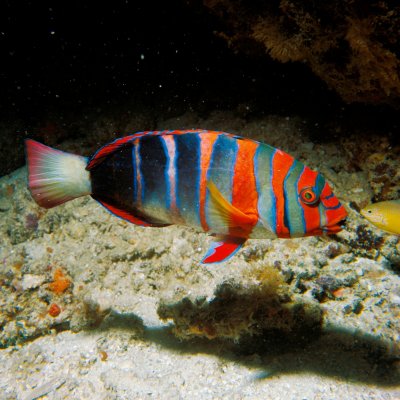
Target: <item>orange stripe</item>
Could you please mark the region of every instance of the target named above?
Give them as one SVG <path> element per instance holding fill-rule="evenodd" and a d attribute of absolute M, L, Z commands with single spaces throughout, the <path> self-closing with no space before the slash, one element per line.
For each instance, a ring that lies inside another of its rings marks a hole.
<path fill-rule="evenodd" d="M 232 195 L 232 205 L 248 216 L 253 217 L 254 215 L 254 220 L 248 226 L 244 227 L 244 236 L 248 236 L 253 228 L 257 223 L 258 219 L 258 194 L 256 186 L 256 180 L 254 170 L 254 157 L 259 144 L 249 140 L 238 140 L 238 149 L 234 169 Z"/>
<path fill-rule="evenodd" d="M 213 147 L 215 142 L 219 135 L 219 134 L 212 132 L 207 133 L 209 134 L 203 133 L 199 135 L 200 139 L 200 171 L 199 194 L 199 199 L 200 203 L 199 206 L 200 222 L 202 227 L 204 231 L 208 231 L 209 227 L 206 220 L 205 209 L 206 198 L 207 184 L 207 174 L 210 164 Z"/>
<path fill-rule="evenodd" d="M 321 193 L 321 201 L 325 209 L 325 219 L 326 217 L 325 225 L 329 225 L 333 223 L 337 222 L 343 219 L 348 215 L 344 207 L 340 203 L 336 196 L 332 195 L 332 191 L 328 183 L 326 183 Z"/>
<path fill-rule="evenodd" d="M 303 204 L 300 199 L 300 203 L 304 211 L 305 229 L 306 235 L 310 231 L 315 229 L 320 226 L 320 215 L 318 207 L 313 207 Z M 308 187 L 313 187 L 315 186 L 318 173 L 314 171 L 307 167 L 305 167 L 298 181 L 298 185 L 297 190 L 299 194 L 303 188 Z"/>
<path fill-rule="evenodd" d="M 276 233 L 278 237 L 285 238 L 290 238 L 290 232 L 288 228 L 284 223 L 284 209 L 285 205 L 284 192 L 284 181 L 294 161 L 293 157 L 284 152 L 280 150 L 277 150 L 274 155 L 272 163 L 272 186 L 273 190 L 276 200 Z"/>

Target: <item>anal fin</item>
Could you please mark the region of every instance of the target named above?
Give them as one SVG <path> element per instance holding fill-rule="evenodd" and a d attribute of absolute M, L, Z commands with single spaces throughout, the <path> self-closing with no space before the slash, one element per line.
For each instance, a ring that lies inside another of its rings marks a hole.
<path fill-rule="evenodd" d="M 127 211 L 112 205 L 102 200 L 94 199 L 97 201 L 103 206 L 110 212 L 115 215 L 127 221 L 139 226 L 148 227 L 163 227 L 171 225 L 169 224 L 161 223 L 153 221 L 148 220 L 142 217 L 138 217 L 131 212 Z"/>
<path fill-rule="evenodd" d="M 219 263 L 227 260 L 231 257 L 240 249 L 247 239 L 235 237 L 225 236 L 226 237 L 221 237 L 219 241 L 214 241 L 211 245 L 201 262 L 203 264 Z"/>

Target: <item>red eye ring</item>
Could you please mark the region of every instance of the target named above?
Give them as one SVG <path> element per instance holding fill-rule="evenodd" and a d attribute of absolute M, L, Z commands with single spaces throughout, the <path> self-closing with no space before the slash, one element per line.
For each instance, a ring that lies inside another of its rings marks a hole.
<path fill-rule="evenodd" d="M 316 204 L 319 200 L 319 198 L 312 187 L 304 187 L 300 192 L 300 198 L 302 202 L 308 205 L 312 205 Z"/>

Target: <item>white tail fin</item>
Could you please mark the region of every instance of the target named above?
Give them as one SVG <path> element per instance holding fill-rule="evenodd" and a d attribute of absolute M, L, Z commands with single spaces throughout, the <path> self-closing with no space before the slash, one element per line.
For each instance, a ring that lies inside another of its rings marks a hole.
<path fill-rule="evenodd" d="M 33 140 L 29 139 L 25 141 L 28 172 L 28 181 L 29 188 L 34 199 L 39 205 L 45 208 L 51 208 L 78 197 L 90 194 L 91 190 L 90 173 L 85 169 L 88 161 L 85 157 L 63 152 L 44 145 Z"/>

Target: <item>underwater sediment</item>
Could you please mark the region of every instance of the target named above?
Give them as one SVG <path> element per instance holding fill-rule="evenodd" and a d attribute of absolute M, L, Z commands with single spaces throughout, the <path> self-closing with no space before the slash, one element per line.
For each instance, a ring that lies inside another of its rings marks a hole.
<path fill-rule="evenodd" d="M 384 199 L 393 198 L 399 194 L 399 162 L 395 155 L 399 148 L 391 148 L 387 138 L 375 135 L 365 144 L 351 140 L 351 135 L 345 135 L 336 142 L 313 143 L 300 118 L 272 116 L 248 120 L 230 112 L 215 112 L 204 118 L 190 113 L 158 123 L 157 129 L 201 126 L 241 134 L 283 149 L 324 175 L 349 212 L 346 228 L 335 236 L 302 238 L 290 240 L 250 240 L 237 255 L 222 265 L 199 266 L 199 262 L 211 239 L 206 234 L 175 226 L 157 229 L 138 227 L 115 218 L 90 198 L 77 199 L 52 210 L 41 209 L 33 201 L 27 189 L 25 167 L 0 180 L 1 285 L 0 336 L 2 367 L 0 386 L 8 400 L 42 387 L 54 390 L 54 398 L 94 395 L 98 387 L 111 398 L 145 397 L 151 391 L 156 398 L 192 395 L 208 399 L 234 393 L 245 398 L 277 398 L 282 380 L 293 386 L 293 398 L 302 391 L 310 397 L 325 391 L 357 399 L 369 392 L 376 398 L 396 398 L 399 393 L 400 239 L 376 229 L 358 214 L 371 198 Z M 395 172 L 389 182 L 381 176 L 389 169 Z M 262 378 L 250 377 L 245 370 L 259 373 Z M 226 374 L 241 382 L 239 390 Z M 244 375 L 254 383 L 245 384 Z M 309 375 L 317 377 L 310 385 Z"/>

